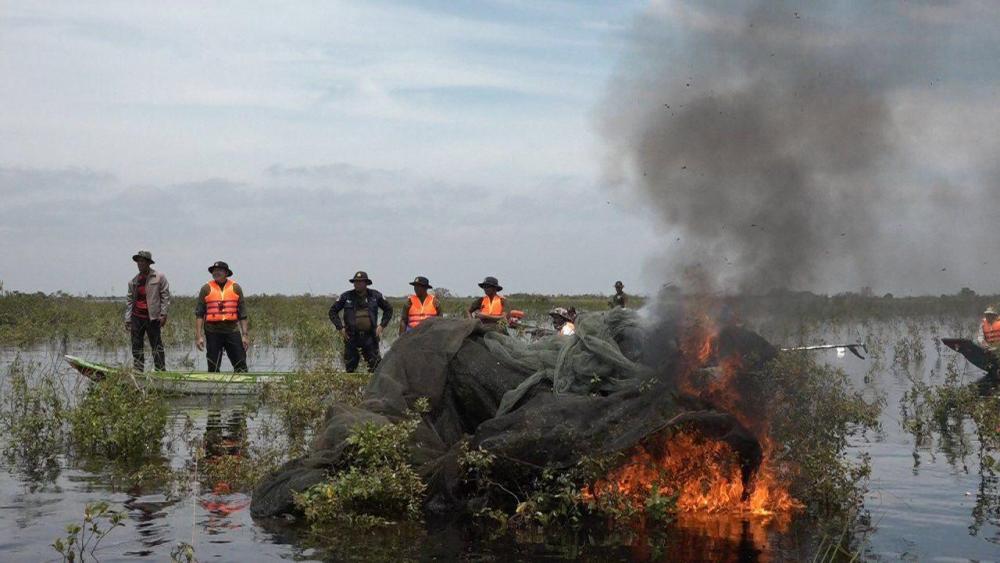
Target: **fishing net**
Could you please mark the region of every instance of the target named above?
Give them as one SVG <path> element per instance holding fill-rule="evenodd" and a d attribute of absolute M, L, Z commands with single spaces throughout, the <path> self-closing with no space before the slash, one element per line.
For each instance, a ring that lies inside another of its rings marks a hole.
<path fill-rule="evenodd" d="M 600 456 L 625 451 L 645 439 L 679 425 L 696 426 L 704 435 L 729 443 L 749 469 L 761 460 L 758 442 L 732 416 L 679 400 L 670 374 L 681 360 L 672 330 L 643 328 L 639 315 L 630 310 L 618 309 L 579 315 L 574 336 L 551 336 L 532 342 L 485 329 L 475 320 L 433 318 L 399 338 L 378 368 L 360 406 L 334 404 L 328 408 L 324 431 L 315 438 L 310 455 L 291 461 L 262 481 L 254 492 L 251 510 L 256 518 L 294 512 L 293 494 L 320 482 L 343 466 L 344 453 L 351 430 L 360 423 L 389 424 L 405 419 L 417 399 L 428 398 L 430 408 L 409 440 L 410 461 L 428 486 L 425 509 L 428 513 L 447 513 L 463 503 L 462 474 L 457 460 L 464 442 L 472 449 L 481 447 L 497 457 L 491 472 L 496 479 L 514 484 L 544 467 L 568 468 L 587 456 Z"/>

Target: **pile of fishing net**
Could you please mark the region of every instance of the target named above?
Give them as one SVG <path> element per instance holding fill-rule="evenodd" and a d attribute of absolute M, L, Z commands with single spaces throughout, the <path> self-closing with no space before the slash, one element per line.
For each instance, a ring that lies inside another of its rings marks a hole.
<path fill-rule="evenodd" d="M 684 360 L 675 326 L 645 327 L 635 311 L 618 309 L 578 316 L 575 336 L 551 336 L 532 342 L 485 329 L 475 320 L 435 318 L 399 338 L 379 366 L 360 405 L 333 404 L 328 410 L 324 430 L 315 438 L 310 455 L 291 461 L 262 481 L 254 491 L 251 509 L 256 518 L 295 512 L 293 495 L 325 480 L 329 474 L 344 469 L 344 454 L 352 429 L 366 421 L 382 425 L 402 421 L 421 397 L 431 404 L 409 441 L 410 461 L 428 487 L 424 508 L 428 514 L 445 514 L 463 506 L 463 476 L 458 461 L 462 447 L 482 448 L 497 457 L 491 470 L 496 479 L 522 480 L 545 467 L 569 468 L 586 456 L 594 457 L 627 451 L 644 440 L 679 425 L 694 426 L 705 436 L 727 442 L 739 455 L 750 472 L 760 460 L 760 448 L 755 438 L 730 415 L 681 398 L 671 376 Z M 751 332 L 738 330 L 720 333 L 720 346 L 764 348 L 765 356 L 771 353 L 770 345 Z"/>

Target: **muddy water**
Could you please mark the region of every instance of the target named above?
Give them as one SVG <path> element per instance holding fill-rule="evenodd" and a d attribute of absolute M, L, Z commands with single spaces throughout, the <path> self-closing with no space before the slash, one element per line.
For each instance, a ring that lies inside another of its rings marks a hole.
<path fill-rule="evenodd" d="M 312 548 L 293 528 L 279 523 L 257 524 L 249 517 L 246 494 L 217 494 L 199 486 L 121 489 L 115 478 L 102 468 L 71 466 L 63 460 L 54 478 L 32 478 L 9 468 L 0 472 L 0 561 L 39 561 L 59 559 L 49 544 L 64 533 L 64 526 L 80 519 L 85 503 L 104 500 L 128 514 L 124 527 L 107 536 L 98 553 L 102 561 L 165 560 L 178 541 L 191 544 L 199 560 L 241 561 L 271 559 L 318 560 L 366 555 L 376 559 L 393 559 L 398 552 L 425 559 L 483 559 L 553 557 L 596 560 L 627 559 L 767 561 L 812 559 L 820 539 L 806 523 L 780 520 L 747 520 L 731 517 L 687 517 L 656 540 L 666 551 L 653 551 L 644 537 L 628 545 L 584 546 L 535 538 L 519 543 L 481 539 L 459 524 L 433 524 L 414 539 L 401 535 L 389 539 L 343 538 L 357 548 L 333 553 Z M 852 445 L 852 454 L 869 453 L 873 472 L 866 504 L 873 530 L 858 545 L 865 560 L 1000 560 L 1000 490 L 995 478 L 981 476 L 975 433 L 918 440 L 903 428 L 899 403 L 916 380 L 939 385 L 949 364 L 971 382 L 980 376 L 976 369 L 935 344 L 936 337 L 971 333 L 974 325 L 928 320 L 917 323 L 908 322 L 840 326 L 810 336 L 810 341 L 836 342 L 855 339 L 859 330 L 875 337 L 877 359 L 861 359 L 824 352 L 824 360 L 849 372 L 856 386 L 870 396 L 884 396 L 888 403 L 882 414 L 883 433 Z M 239 414 L 239 406 L 189 398 L 173 402 L 168 464 L 177 469 L 190 460 L 181 435 L 202 436 L 212 426 Z M 60 364 L 59 354 L 66 352 L 101 361 L 126 362 L 127 349 L 99 352 L 78 347 L 68 350 L 0 351 L 0 363 L 7 365 L 17 353 L 60 371 L 69 395 L 80 382 L 75 375 Z M 287 369 L 295 366 L 295 355 L 287 350 L 257 350 L 251 358 L 254 369 Z M 194 349 L 169 351 L 169 365 L 203 366 L 204 360 Z M 922 349 L 922 362 L 909 347 L 909 362 L 896 362 L 896 343 L 906 338 Z M 795 344 L 785 329 L 767 326 L 762 331 L 774 341 Z"/>

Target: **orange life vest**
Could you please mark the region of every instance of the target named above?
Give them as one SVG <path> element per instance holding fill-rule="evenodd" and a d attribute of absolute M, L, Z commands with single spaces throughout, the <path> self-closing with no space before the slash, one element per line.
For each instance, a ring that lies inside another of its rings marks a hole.
<path fill-rule="evenodd" d="M 205 322 L 213 322 L 234 321 L 238 320 L 238 309 L 240 297 L 235 291 L 234 287 L 236 283 L 231 280 L 227 280 L 225 287 L 221 287 L 213 280 L 208 283 L 209 288 L 209 292 L 204 299 L 206 306 L 206 311 Z"/>
<path fill-rule="evenodd" d="M 480 313 L 485 315 L 496 316 L 500 316 L 504 314 L 503 307 L 503 302 L 501 296 L 497 295 L 492 300 L 487 296 L 482 297 Z"/>
<path fill-rule="evenodd" d="M 436 316 L 438 312 L 434 304 L 434 295 L 427 295 L 422 304 L 418 296 L 410 294 L 409 298 L 410 304 L 407 315 L 407 324 L 409 328 L 414 328 L 429 317 Z"/>
<path fill-rule="evenodd" d="M 985 319 L 982 320 L 982 329 L 985 342 L 991 345 L 1000 343 L 1000 318 L 990 323 Z"/>

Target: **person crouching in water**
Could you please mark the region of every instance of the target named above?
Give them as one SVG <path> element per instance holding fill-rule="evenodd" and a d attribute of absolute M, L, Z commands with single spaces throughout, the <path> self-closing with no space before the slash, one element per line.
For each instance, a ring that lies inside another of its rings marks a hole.
<path fill-rule="evenodd" d="M 363 355 L 370 371 L 374 372 L 381 359 L 379 348 L 379 342 L 384 329 L 389 324 L 393 311 L 392 306 L 379 291 L 370 288 L 372 281 L 364 271 L 359 271 L 349 280 L 355 288 L 340 295 L 329 311 L 329 318 L 344 341 L 344 362 L 346 371 L 353 373 L 357 368 Z M 382 309 L 382 320 L 378 322 L 378 309 Z M 343 321 L 339 316 L 343 309 Z"/>
<path fill-rule="evenodd" d="M 1000 347 L 1000 312 L 995 307 L 991 305 L 983 312 L 981 342 L 993 352 L 997 352 Z"/>
<path fill-rule="evenodd" d="M 442 315 L 441 308 L 437 297 L 428 293 L 428 290 L 432 288 L 427 277 L 418 276 L 409 284 L 414 287 L 414 294 L 409 296 L 407 306 L 402 309 L 401 313 L 400 334 L 413 330 L 428 318 Z"/>
<path fill-rule="evenodd" d="M 575 315 L 568 309 L 561 307 L 557 307 L 548 313 L 553 323 L 553 327 L 558 335 L 567 336 L 575 334 Z"/>
<path fill-rule="evenodd" d="M 246 351 L 249 345 L 248 324 L 244 295 L 241 286 L 229 278 L 234 274 L 225 261 L 217 261 L 207 269 L 212 275 L 213 279 L 201 288 L 196 307 L 196 345 L 199 350 L 206 350 L 208 372 L 219 372 L 223 350 L 229 359 L 235 372 L 247 372 Z"/>

